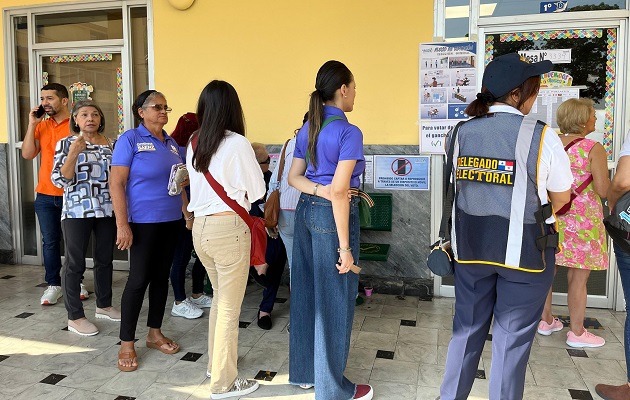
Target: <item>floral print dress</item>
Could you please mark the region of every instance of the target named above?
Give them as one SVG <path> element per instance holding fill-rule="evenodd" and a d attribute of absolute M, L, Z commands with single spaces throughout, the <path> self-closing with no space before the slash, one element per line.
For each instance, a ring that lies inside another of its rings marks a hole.
<path fill-rule="evenodd" d="M 559 231 L 559 235 L 562 251 L 556 255 L 556 264 L 566 267 L 593 270 L 604 270 L 608 268 L 608 257 L 606 241 L 606 232 L 603 223 L 603 211 L 600 198 L 595 192 L 592 183 L 573 200 L 570 210 L 565 215 L 557 216 Z M 571 190 L 575 190 L 590 176 L 589 152 L 597 142 L 585 138 L 568 149 L 568 153 L 574 180 Z"/>

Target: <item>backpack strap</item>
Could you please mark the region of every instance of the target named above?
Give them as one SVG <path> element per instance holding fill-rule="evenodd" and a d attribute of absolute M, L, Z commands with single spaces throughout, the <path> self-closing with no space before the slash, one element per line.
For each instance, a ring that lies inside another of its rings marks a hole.
<path fill-rule="evenodd" d="M 346 120 L 346 119 L 340 116 L 331 116 L 327 118 L 323 121 L 323 122 L 320 129 L 320 132 L 328 125 L 332 122 L 336 120 Z M 308 166 L 309 160 L 309 155 L 308 150 L 306 154 L 305 160 Z"/>

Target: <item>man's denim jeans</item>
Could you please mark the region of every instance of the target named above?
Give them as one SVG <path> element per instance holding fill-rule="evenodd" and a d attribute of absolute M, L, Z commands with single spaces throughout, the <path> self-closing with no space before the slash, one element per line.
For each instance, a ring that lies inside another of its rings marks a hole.
<path fill-rule="evenodd" d="M 49 286 L 61 286 L 61 281 L 60 273 L 61 269 L 61 240 L 62 236 L 61 223 L 61 217 L 63 200 L 63 196 L 53 196 L 37 193 L 36 199 L 34 203 L 35 211 L 39 222 L 43 243 L 42 250 L 45 269 L 45 280 Z"/>
<path fill-rule="evenodd" d="M 630 314 L 629 310 L 630 304 L 630 255 L 624 251 L 616 244 L 614 244 L 614 251 L 616 256 L 618 268 L 624 293 L 626 308 L 626 313 L 627 313 L 624 330 L 624 344 L 626 364 L 628 373 L 627 379 L 630 383 Z"/>
<path fill-rule="evenodd" d="M 289 381 L 293 384 L 315 384 L 316 399 L 348 400 L 353 398 L 357 387 L 343 375 L 347 363 L 355 304 L 358 288 L 358 275 L 352 272 L 341 275 L 336 267 L 339 256 L 338 252 L 339 242 L 331 202 L 319 197 L 302 194 L 298 203 L 295 215 L 295 231 L 291 277 L 291 320 Z M 350 247 L 356 264 L 359 254 L 359 223 L 358 198 L 352 198 L 350 206 Z"/>

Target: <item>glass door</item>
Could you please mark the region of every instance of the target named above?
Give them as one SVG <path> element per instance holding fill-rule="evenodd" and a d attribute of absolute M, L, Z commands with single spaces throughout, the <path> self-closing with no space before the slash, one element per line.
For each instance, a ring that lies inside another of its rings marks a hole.
<path fill-rule="evenodd" d="M 623 138 L 623 131 L 617 127 L 615 115 L 617 92 L 618 44 L 620 24 L 603 24 L 598 26 L 586 28 L 514 31 L 513 27 L 509 29 L 493 28 L 493 33 L 486 33 L 483 37 L 485 64 L 489 63 L 493 58 L 504 54 L 516 52 L 531 60 L 550 59 L 555 63 L 552 72 L 543 77 L 543 85 L 548 85 L 548 89 L 542 88 L 537 101 L 530 114 L 547 123 L 557 130 L 556 115 L 557 107 L 568 98 L 576 96 L 593 99 L 597 117 L 596 130 L 587 137 L 599 141 L 607 151 L 609 162 L 609 168 L 613 168 L 613 138 Z M 616 267 L 613 256 L 607 270 L 591 271 L 587 286 L 588 299 L 586 304 L 590 307 L 609 308 L 613 306 L 616 278 Z M 553 298 L 554 304 L 567 305 L 567 268 L 558 266 L 553 285 L 554 294 Z M 612 254 L 611 241 L 607 238 L 609 254 Z"/>
<path fill-rule="evenodd" d="M 123 111 L 123 72 L 121 50 L 117 48 L 101 48 L 98 52 L 71 51 L 55 52 L 45 51 L 37 52 L 39 85 L 41 87 L 49 83 L 60 83 L 69 89 L 70 98 L 68 106 L 70 110 L 77 101 L 88 99 L 95 101 L 101 108 L 105 116 L 105 136 L 115 139 L 124 132 L 125 126 Z M 127 269 L 127 251 L 114 250 L 114 265 L 116 269 Z M 91 243 L 88 247 L 88 266 L 92 266 L 92 248 Z"/>
<path fill-rule="evenodd" d="M 532 111 L 533 115 L 557 129 L 555 114 L 559 104 L 570 96 L 589 97 L 595 102 L 597 121 L 596 129 L 588 138 L 601 142 L 608 154 L 609 169 L 614 168 L 616 156 L 624 136 L 622 109 L 625 94 L 620 89 L 625 77 L 623 65 L 623 48 L 619 41 L 624 42 L 625 28 L 624 21 L 574 22 L 574 26 L 558 26 L 558 24 L 531 23 L 518 27 L 512 24 L 494 24 L 484 27 L 480 22 L 478 45 L 480 57 L 485 62 L 480 64 L 478 74 L 482 76 L 484 68 L 494 57 L 514 52 L 532 60 L 549 59 L 554 62 L 553 72 L 546 76 L 548 89 L 541 89 L 541 95 Z M 587 287 L 588 307 L 612 308 L 615 304 L 615 295 L 619 292 L 615 259 L 608 238 L 609 270 L 591 271 Z M 553 285 L 553 303 L 561 305 L 567 305 L 567 269 L 559 266 Z M 454 296 L 452 276 L 435 281 L 436 292 L 444 296 Z M 555 84 L 571 86 L 556 89 L 550 88 Z"/>
<path fill-rule="evenodd" d="M 22 158 L 21 150 L 28 124 L 28 112 L 39 103 L 40 89 L 45 83 L 57 82 L 69 88 L 74 101 L 89 97 L 97 102 L 104 111 L 106 124 L 106 135 L 113 138 L 133 126 L 133 119 L 125 116 L 131 114 L 131 104 L 136 95 L 150 87 L 152 74 L 149 62 L 152 58 L 148 32 L 152 29 L 147 14 L 147 2 L 142 0 L 126 1 L 111 0 L 106 2 L 55 4 L 12 8 L 4 11 L 6 25 L 12 31 L 6 37 L 8 45 L 6 55 L 7 104 L 11 105 L 8 115 L 9 147 L 10 195 L 13 234 L 17 263 L 42 265 L 41 236 L 33 206 L 38 176 L 39 157 L 29 161 Z M 115 269 L 127 269 L 127 252 L 115 252 Z"/>

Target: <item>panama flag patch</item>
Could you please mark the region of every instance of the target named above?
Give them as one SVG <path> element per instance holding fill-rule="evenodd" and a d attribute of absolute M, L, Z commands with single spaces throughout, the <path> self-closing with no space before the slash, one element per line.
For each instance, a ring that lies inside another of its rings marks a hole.
<path fill-rule="evenodd" d="M 514 165 L 514 161 L 499 161 L 498 164 L 498 170 L 507 171 L 513 171 Z"/>

